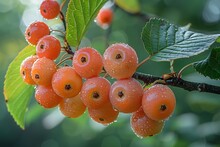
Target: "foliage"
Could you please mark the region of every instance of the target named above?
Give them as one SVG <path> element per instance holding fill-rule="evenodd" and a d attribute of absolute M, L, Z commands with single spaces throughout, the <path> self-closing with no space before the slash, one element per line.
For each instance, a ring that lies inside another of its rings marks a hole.
<path fill-rule="evenodd" d="M 83 1 L 79 0 L 70 0 L 69 5 L 68 3 L 68 8 L 66 16 L 67 20 L 67 30 L 66 37 L 69 44 L 75 47 L 78 47 L 91 21 L 93 21 L 95 17 L 99 10 L 107 0 L 87 0 Z"/>
<path fill-rule="evenodd" d="M 8 70 L 5 77 L 4 87 L 4 91 L 5 99 L 7 103 L 8 111 L 10 112 L 14 119 L 20 127 L 24 129 L 25 114 L 27 110 L 28 105 L 34 89 L 33 86 L 28 85 L 24 83 L 20 75 L 20 65 L 25 58 L 35 53 L 35 48 L 31 46 L 26 46 L 28 47 L 24 48 L 12 62 L 8 68 Z"/>

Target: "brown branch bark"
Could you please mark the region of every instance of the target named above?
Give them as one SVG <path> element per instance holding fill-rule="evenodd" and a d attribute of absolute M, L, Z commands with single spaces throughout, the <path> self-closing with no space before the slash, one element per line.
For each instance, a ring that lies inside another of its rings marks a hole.
<path fill-rule="evenodd" d="M 194 91 L 205 92 L 209 93 L 220 94 L 220 86 L 211 85 L 206 83 L 200 83 L 188 81 L 184 80 L 180 78 L 174 77 L 172 77 L 167 80 L 165 80 L 165 84 L 177 87 L 182 88 L 188 91 Z M 140 80 L 147 84 L 149 84 L 155 82 L 157 80 L 164 80 L 160 77 L 159 77 L 147 74 L 137 72 L 137 73 L 134 74 L 133 77 L 134 78 L 138 80 Z"/>

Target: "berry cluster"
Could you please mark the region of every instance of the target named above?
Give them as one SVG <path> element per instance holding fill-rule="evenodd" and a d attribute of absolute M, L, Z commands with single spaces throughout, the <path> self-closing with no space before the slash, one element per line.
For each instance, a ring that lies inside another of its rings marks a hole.
<path fill-rule="evenodd" d="M 107 125 L 117 120 L 119 113 L 131 113 L 131 127 L 136 134 L 141 137 L 151 136 L 159 133 L 162 129 L 164 125 L 164 121 L 173 113 L 175 106 L 175 97 L 172 91 L 167 86 L 158 84 L 154 85 L 147 89 L 143 89 L 143 86 L 135 79 L 131 76 L 136 72 L 138 65 L 138 58 L 134 49 L 128 45 L 123 43 L 116 43 L 109 46 L 105 51 L 103 56 L 95 49 L 91 47 L 86 47 L 76 50 L 72 56 L 72 65 L 68 66 L 61 66 L 54 61 L 60 56 L 61 47 L 60 42 L 54 37 L 50 35 L 49 27 L 44 22 L 35 22 L 26 29 L 25 36 L 30 45 L 36 45 L 36 54 L 25 59 L 22 63 L 20 69 L 21 75 L 25 83 L 32 85 L 36 85 L 35 97 L 37 102 L 45 108 L 52 108 L 58 106 L 61 112 L 68 117 L 75 118 L 80 116 L 88 109 L 89 116 L 95 121 L 102 124 Z M 50 0 L 44 0 L 40 7 L 40 11 L 43 17 L 47 19 L 52 19 L 59 15 L 59 5 L 56 1 Z M 111 84 L 107 77 L 115 79 L 114 83 Z"/>

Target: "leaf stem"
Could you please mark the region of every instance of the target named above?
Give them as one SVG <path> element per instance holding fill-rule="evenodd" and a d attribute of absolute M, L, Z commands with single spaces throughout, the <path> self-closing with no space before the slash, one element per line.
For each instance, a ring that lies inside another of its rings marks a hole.
<path fill-rule="evenodd" d="M 188 64 L 185 66 L 178 72 L 177 77 L 177 78 L 181 78 L 183 71 L 187 68 L 193 65 L 193 63 L 189 63 L 191 64 Z"/>
<path fill-rule="evenodd" d="M 174 68 L 174 60 L 171 60 L 170 63 L 170 69 L 171 73 L 175 73 Z"/>

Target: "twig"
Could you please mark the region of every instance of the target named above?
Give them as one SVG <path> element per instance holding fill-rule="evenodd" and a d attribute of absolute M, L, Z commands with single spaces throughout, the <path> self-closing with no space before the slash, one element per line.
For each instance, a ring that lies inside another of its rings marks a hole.
<path fill-rule="evenodd" d="M 144 22 L 149 21 L 150 17 L 148 15 L 141 12 L 134 13 L 130 13 L 126 11 L 123 9 L 121 9 L 115 2 L 115 7 L 119 8 L 126 13 L 132 16 L 137 16 L 142 18 L 142 20 L 146 21 Z"/>

